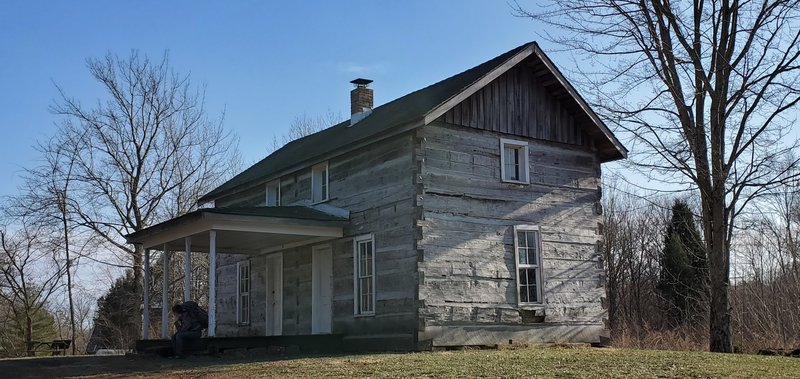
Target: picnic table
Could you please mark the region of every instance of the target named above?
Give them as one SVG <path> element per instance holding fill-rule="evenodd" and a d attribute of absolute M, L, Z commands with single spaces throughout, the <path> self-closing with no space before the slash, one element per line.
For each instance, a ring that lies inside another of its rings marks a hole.
<path fill-rule="evenodd" d="M 65 355 L 66 350 L 71 346 L 72 340 L 54 340 L 50 341 L 33 341 L 34 346 L 33 348 L 33 352 L 42 351 L 38 349 L 43 346 L 46 346 L 47 350 L 45 351 L 50 351 L 52 356 L 61 355 Z"/>

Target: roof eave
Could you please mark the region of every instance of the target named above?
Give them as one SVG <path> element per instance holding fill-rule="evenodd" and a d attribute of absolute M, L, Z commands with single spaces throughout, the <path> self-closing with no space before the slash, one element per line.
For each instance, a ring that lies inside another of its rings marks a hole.
<path fill-rule="evenodd" d="M 530 42 L 527 46 L 487 73 L 469 85 L 426 113 L 424 117 L 424 124 L 427 125 L 437 119 L 449 110 L 467 98 L 472 95 L 504 73 L 521 62 L 533 53 L 536 46 L 536 42 Z"/>
<path fill-rule="evenodd" d="M 533 43 L 534 54 L 538 57 L 572 98 L 577 103 L 581 109 L 592 121 L 603 134 L 608 142 L 612 144 L 619 154 L 619 158 L 612 159 L 610 160 L 626 159 L 628 151 L 616 137 L 613 133 L 593 110 L 578 92 L 537 44 Z"/>

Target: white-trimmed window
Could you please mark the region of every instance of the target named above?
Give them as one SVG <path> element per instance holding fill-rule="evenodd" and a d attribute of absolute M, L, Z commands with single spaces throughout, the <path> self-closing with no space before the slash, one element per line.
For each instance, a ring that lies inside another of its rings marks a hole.
<path fill-rule="evenodd" d="M 250 323 L 250 296 L 251 280 L 250 261 L 249 260 L 237 262 L 237 323 L 240 325 L 246 325 Z"/>
<path fill-rule="evenodd" d="M 522 225 L 514 227 L 514 240 L 517 276 L 518 300 L 519 304 L 542 304 L 542 299 L 541 247 L 540 230 L 537 226 L 530 226 Z"/>
<path fill-rule="evenodd" d="M 373 315 L 375 312 L 375 269 L 374 236 L 370 234 L 354 238 L 354 314 L 359 315 Z"/>
<path fill-rule="evenodd" d="M 328 200 L 329 193 L 328 188 L 328 182 L 329 178 L 328 169 L 328 162 L 323 162 L 312 167 L 312 203 L 319 203 Z"/>
<path fill-rule="evenodd" d="M 280 178 L 270 182 L 266 184 L 266 206 L 279 206 L 281 201 L 280 184 Z"/>
<path fill-rule="evenodd" d="M 530 168 L 529 164 L 528 143 L 524 141 L 505 139 L 500 139 L 501 163 L 501 175 L 502 181 L 507 182 L 529 184 L 529 172 Z"/>

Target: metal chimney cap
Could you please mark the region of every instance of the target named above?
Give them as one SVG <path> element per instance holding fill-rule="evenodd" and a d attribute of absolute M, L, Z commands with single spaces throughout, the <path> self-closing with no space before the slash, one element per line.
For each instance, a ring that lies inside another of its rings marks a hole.
<path fill-rule="evenodd" d="M 374 81 L 371 80 L 362 78 L 358 78 L 351 81 L 349 82 L 355 85 L 357 87 L 368 87 L 366 86 Z"/>

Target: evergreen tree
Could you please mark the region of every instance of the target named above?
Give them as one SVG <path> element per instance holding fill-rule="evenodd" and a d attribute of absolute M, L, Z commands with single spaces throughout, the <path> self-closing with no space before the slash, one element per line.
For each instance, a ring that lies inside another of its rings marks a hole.
<path fill-rule="evenodd" d="M 4 304 L 0 310 L 0 358 L 19 357 L 27 356 L 28 345 L 26 343 L 25 333 L 27 328 L 26 316 L 24 312 L 24 305 L 20 301 L 12 307 Z M 31 340 L 39 342 L 47 342 L 51 341 L 57 337 L 54 316 L 43 306 L 29 307 L 34 310 L 31 316 Z M 33 348 L 36 349 L 38 346 L 34 344 Z"/>
<path fill-rule="evenodd" d="M 126 349 L 132 348 L 140 333 L 139 329 L 141 314 L 140 308 L 141 300 L 136 291 L 136 280 L 130 269 L 124 277 L 118 278 L 106 294 L 98 300 L 96 315 L 94 320 L 93 343 L 97 344 L 96 348 L 103 348 Z"/>
<path fill-rule="evenodd" d="M 706 252 L 694 219 L 693 215 L 686 202 L 677 199 L 672 208 L 672 217 L 665 234 L 664 248 L 660 257 L 661 273 L 659 280 L 659 289 L 670 304 L 670 309 L 665 315 L 666 320 L 670 325 L 675 326 L 688 321 L 695 323 L 701 321 L 707 308 L 708 290 L 708 270 Z"/>

